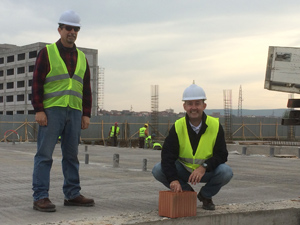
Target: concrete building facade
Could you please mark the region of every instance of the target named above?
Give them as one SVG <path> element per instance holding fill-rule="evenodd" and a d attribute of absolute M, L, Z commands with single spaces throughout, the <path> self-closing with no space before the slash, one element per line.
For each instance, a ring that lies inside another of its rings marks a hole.
<path fill-rule="evenodd" d="M 7 44 L 0 44 L 0 114 L 3 115 L 28 114 L 35 114 L 35 113 L 31 104 L 31 91 L 33 72 L 36 59 L 38 52 L 49 43 L 46 43 L 39 42 L 23 46 L 19 46 Z M 98 95 L 99 66 L 98 65 L 98 50 L 78 47 L 81 50 L 85 53 L 90 67 L 91 77 L 91 85 L 93 102 L 92 107 L 92 115 L 97 115 L 98 103 L 97 99 Z"/>

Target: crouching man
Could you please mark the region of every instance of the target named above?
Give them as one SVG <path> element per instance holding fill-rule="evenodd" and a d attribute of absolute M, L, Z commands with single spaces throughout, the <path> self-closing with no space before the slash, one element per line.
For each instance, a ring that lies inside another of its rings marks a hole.
<path fill-rule="evenodd" d="M 204 112 L 206 105 L 206 94 L 202 88 L 192 83 L 183 93 L 183 107 L 186 112 L 186 116 L 177 120 L 170 130 L 168 135 L 165 140 L 161 154 L 161 162 L 155 165 L 152 171 L 153 176 L 159 181 L 174 192 L 193 191 L 191 185 L 195 185 L 199 183 L 206 183 L 201 189 L 196 197 L 203 203 L 202 208 L 208 210 L 215 210 L 215 206 L 212 199 L 220 190 L 220 189 L 230 181 L 233 175 L 232 169 L 226 163 L 228 155 L 223 129 L 218 119 L 207 115 Z"/>

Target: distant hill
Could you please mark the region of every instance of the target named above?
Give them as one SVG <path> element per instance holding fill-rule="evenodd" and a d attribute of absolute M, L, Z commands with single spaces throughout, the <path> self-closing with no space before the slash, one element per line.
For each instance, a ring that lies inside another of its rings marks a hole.
<path fill-rule="evenodd" d="M 284 113 L 289 109 L 287 108 L 283 109 L 261 109 L 255 110 L 243 109 L 242 111 L 242 115 L 245 116 L 256 116 L 275 117 L 281 117 L 285 114 Z M 224 115 L 224 109 L 206 109 L 205 112 L 209 115 L 211 115 L 213 113 L 219 113 L 222 115 Z M 238 112 L 238 110 L 236 109 L 232 109 L 232 115 L 233 115 L 237 116 Z"/>

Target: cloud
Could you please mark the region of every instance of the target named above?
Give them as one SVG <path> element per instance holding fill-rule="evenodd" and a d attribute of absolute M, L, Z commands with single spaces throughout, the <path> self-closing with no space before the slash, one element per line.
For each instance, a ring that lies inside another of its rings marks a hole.
<path fill-rule="evenodd" d="M 99 65 L 105 68 L 104 108 L 108 110 L 115 109 L 128 109 L 132 106 L 134 111 L 151 110 L 151 85 L 159 85 L 159 110 L 173 108 L 177 112 L 183 111 L 181 99 L 183 90 L 195 80 L 196 84 L 201 85 L 206 92 L 208 108 L 223 108 L 223 90 L 232 89 L 232 106 L 237 109 L 240 84 L 243 89 L 243 106 L 250 109 L 263 108 L 286 108 L 287 93 L 264 90 L 264 81 L 268 50 L 268 46 L 287 46 L 296 47 L 300 46 L 298 23 L 300 6 L 298 1 L 287 0 L 283 2 L 265 1 L 215 0 L 217 1 L 181 0 L 112 0 L 108 1 L 100 0 L 72 1 L 68 0 L 62 1 L 55 0 L 48 2 L 33 0 L 4 0 L 0 10 L 0 18 L 2 31 L 0 37 L 3 43 L 22 45 L 30 44 L 36 42 L 55 42 L 59 37 L 57 30 L 57 21 L 62 12 L 71 8 L 80 14 L 82 27 L 76 42 L 77 46 L 98 49 L 99 55 Z"/>

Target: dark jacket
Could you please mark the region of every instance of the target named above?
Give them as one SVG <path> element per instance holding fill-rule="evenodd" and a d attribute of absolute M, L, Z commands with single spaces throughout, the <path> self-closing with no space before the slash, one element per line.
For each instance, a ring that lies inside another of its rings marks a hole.
<path fill-rule="evenodd" d="M 176 169 L 175 164 L 179 156 L 179 143 L 177 134 L 175 130 L 175 126 L 173 125 L 170 130 L 168 135 L 165 140 L 161 154 L 161 161 L 162 169 L 167 178 L 170 183 L 175 180 L 179 180 Z M 213 149 L 213 156 L 205 161 L 208 166 L 206 170 L 208 172 L 213 170 L 219 165 L 227 161 L 228 153 L 225 140 L 224 131 L 220 123 L 215 145 Z M 201 137 L 205 133 L 207 126 L 206 122 L 207 115 L 203 112 L 202 121 L 202 125 L 200 130 L 198 134 L 193 130 L 189 123 L 189 118 L 186 113 L 186 123 L 191 144 L 193 150 L 193 154 L 195 154 L 199 142 Z"/>

